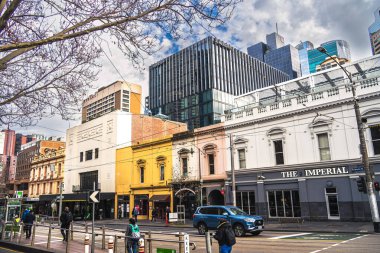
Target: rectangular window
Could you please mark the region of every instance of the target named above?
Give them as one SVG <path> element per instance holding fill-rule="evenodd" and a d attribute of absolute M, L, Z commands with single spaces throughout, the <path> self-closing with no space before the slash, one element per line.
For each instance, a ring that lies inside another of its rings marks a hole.
<path fill-rule="evenodd" d="M 236 194 L 236 201 L 237 205 L 236 206 L 243 210 L 247 213 L 251 215 L 254 215 L 255 213 L 255 192 L 237 191 Z"/>
<path fill-rule="evenodd" d="M 144 167 L 140 167 L 140 183 L 144 183 L 144 172 L 145 168 Z"/>
<path fill-rule="evenodd" d="M 95 151 L 95 159 L 98 159 L 99 155 L 99 148 L 96 148 Z"/>
<path fill-rule="evenodd" d="M 283 145 L 282 140 L 275 140 L 277 141 L 273 141 L 275 151 L 276 165 L 279 165 L 284 164 L 283 147 Z"/>
<path fill-rule="evenodd" d="M 320 156 L 320 160 L 322 161 L 327 160 L 331 160 L 330 150 L 329 145 L 328 135 L 327 133 L 323 133 L 321 134 L 317 134 L 319 151 Z"/>
<path fill-rule="evenodd" d="M 268 191 L 267 193 L 269 209 L 269 217 L 301 217 L 301 213 L 299 195 L 298 190 L 279 190 L 275 191 Z"/>
<path fill-rule="evenodd" d="M 238 149 L 238 154 L 239 164 L 239 168 L 241 169 L 246 168 L 246 162 L 245 149 Z"/>
<path fill-rule="evenodd" d="M 160 179 L 162 182 L 165 178 L 165 168 L 164 164 L 161 164 L 160 167 Z"/>
<path fill-rule="evenodd" d="M 214 161 L 214 154 L 208 154 L 209 169 L 209 173 L 210 175 L 215 174 Z"/>
<path fill-rule="evenodd" d="M 377 126 L 370 126 L 371 136 L 373 147 L 374 153 L 375 155 L 379 155 L 380 153 L 380 125 L 375 125 Z"/>
<path fill-rule="evenodd" d="M 85 160 L 87 161 L 88 160 L 92 160 L 93 156 L 93 150 L 87 150 L 85 153 Z"/>
<path fill-rule="evenodd" d="M 80 173 L 80 187 L 81 191 L 88 191 L 93 190 L 93 185 L 95 181 L 95 189 L 98 189 L 98 171 L 92 171 L 90 172 Z"/>
<path fill-rule="evenodd" d="M 80 152 L 80 162 L 83 162 L 83 152 Z"/>
<path fill-rule="evenodd" d="M 188 174 L 188 163 L 187 158 L 182 158 L 182 172 L 183 176 L 187 176 Z"/>

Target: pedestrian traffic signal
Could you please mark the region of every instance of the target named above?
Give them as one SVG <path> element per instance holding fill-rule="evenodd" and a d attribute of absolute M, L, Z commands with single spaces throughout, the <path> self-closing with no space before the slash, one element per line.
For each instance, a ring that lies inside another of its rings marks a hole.
<path fill-rule="evenodd" d="M 367 189 L 365 179 L 364 177 L 360 177 L 356 180 L 358 189 L 359 192 L 367 193 Z"/>
<path fill-rule="evenodd" d="M 380 187 L 379 182 L 374 182 L 374 188 L 376 191 L 380 191 Z"/>

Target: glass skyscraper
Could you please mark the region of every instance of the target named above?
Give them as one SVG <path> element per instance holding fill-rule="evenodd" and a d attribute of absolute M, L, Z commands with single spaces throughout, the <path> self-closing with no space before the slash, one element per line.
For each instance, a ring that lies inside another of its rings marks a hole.
<path fill-rule="evenodd" d="M 325 48 L 328 53 L 329 54 L 334 57 L 342 64 L 347 63 L 345 62 L 350 62 L 351 58 L 350 48 L 348 43 L 343 40 L 335 40 L 324 43 L 320 45 Z M 318 71 L 332 67 L 335 67 L 336 64 L 332 62 L 326 54 L 320 52 L 316 49 L 312 49 L 307 51 L 308 54 L 309 68 L 310 73 L 314 73 Z"/>
<path fill-rule="evenodd" d="M 297 49 L 290 45 L 285 45 L 284 40 L 282 36 L 275 32 L 267 35 L 266 38 L 266 43 L 260 42 L 254 45 L 247 48 L 248 54 L 253 57 L 268 64 L 273 67 L 282 71 L 286 73 L 291 79 L 296 78 L 301 76 L 300 66 L 298 53 Z"/>
<path fill-rule="evenodd" d="M 149 105 L 153 116 L 160 113 L 169 116 L 170 120 L 188 123 L 189 129 L 210 125 L 220 122 L 220 117 L 226 109 L 232 108 L 234 97 L 251 91 L 285 81 L 289 79 L 288 75 L 252 57 L 213 37 L 208 37 L 154 64 L 149 67 Z"/>
<path fill-rule="evenodd" d="M 375 19 L 374 23 L 369 26 L 368 31 L 370 39 L 372 52 L 373 55 L 378 54 L 380 54 L 380 6 L 374 13 Z"/>
<path fill-rule="evenodd" d="M 314 49 L 314 48 L 313 44 L 309 41 L 304 41 L 297 45 L 296 47 L 298 50 L 300 65 L 301 70 L 301 74 L 302 76 L 310 74 L 309 65 L 308 54 L 308 50 L 310 50 Z"/>

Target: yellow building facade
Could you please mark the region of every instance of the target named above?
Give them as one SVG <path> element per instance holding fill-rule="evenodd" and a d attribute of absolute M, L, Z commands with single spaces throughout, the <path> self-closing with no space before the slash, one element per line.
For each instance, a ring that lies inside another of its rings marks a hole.
<path fill-rule="evenodd" d="M 138 219 L 150 219 L 152 215 L 152 210 L 156 208 L 159 219 L 164 219 L 166 206 L 170 208 L 171 212 L 173 211 L 173 194 L 171 189 L 172 171 L 172 136 L 157 140 L 145 142 L 116 150 L 116 199 L 119 201 L 115 201 L 115 218 L 123 218 L 132 217 L 132 209 L 137 206 L 139 210 L 139 214 Z"/>

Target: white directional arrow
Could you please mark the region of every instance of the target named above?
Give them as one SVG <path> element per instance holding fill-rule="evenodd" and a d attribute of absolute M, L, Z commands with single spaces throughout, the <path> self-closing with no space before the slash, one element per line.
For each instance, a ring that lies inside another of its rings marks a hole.
<path fill-rule="evenodd" d="M 99 199 L 97 199 L 97 195 L 99 194 L 99 191 L 93 191 L 89 197 L 90 200 L 94 203 L 99 203 Z"/>

